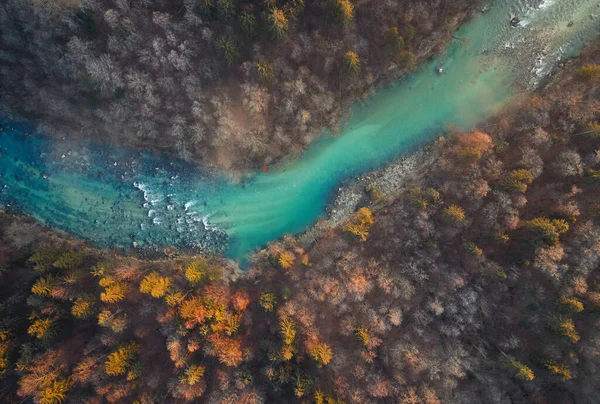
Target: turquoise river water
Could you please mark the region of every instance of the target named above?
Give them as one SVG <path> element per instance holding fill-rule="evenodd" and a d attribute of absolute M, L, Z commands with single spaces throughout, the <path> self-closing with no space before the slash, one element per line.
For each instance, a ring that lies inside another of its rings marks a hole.
<path fill-rule="evenodd" d="M 378 91 L 365 106 L 354 106 L 340 134 L 332 136 L 327 132 L 298 159 L 265 173 L 257 173 L 242 183 L 229 181 L 224 175 L 206 174 L 191 165 L 156 155 L 99 144 L 72 144 L 66 149 L 26 125 L 8 121 L 0 121 L 4 129 L 0 134 L 0 205 L 30 214 L 43 223 L 79 236 L 100 246 L 129 247 L 134 240 L 140 247 L 170 245 L 225 252 L 229 257 L 243 261 L 252 250 L 287 233 L 301 232 L 323 215 L 327 202 L 343 180 L 382 166 L 440 135 L 447 123 L 468 130 L 495 113 L 520 91 L 535 87 L 561 59 L 576 54 L 586 42 L 598 34 L 600 10 L 599 0 L 505 0 L 490 3 L 486 11 L 477 14 L 457 32 L 444 53 L 393 87 Z M 508 23 L 514 15 L 520 22 L 514 28 Z"/>

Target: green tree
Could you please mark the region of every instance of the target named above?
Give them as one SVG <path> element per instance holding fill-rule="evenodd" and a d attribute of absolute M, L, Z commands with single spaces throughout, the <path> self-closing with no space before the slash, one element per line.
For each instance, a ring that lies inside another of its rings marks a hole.
<path fill-rule="evenodd" d="M 235 5 L 233 0 L 216 0 L 216 6 L 217 12 L 220 18 L 224 21 L 229 21 L 235 14 Z"/>
<path fill-rule="evenodd" d="M 74 269 L 82 264 L 85 258 L 85 253 L 83 252 L 68 251 L 60 256 L 52 265 L 56 268 L 66 270 L 70 270 Z"/>
<path fill-rule="evenodd" d="M 232 38 L 228 36 L 222 36 L 217 40 L 216 45 L 218 54 L 228 67 L 230 67 L 234 64 L 238 57 L 238 50 L 237 46 Z"/>
<path fill-rule="evenodd" d="M 61 252 L 57 247 L 41 247 L 37 249 L 34 254 L 27 260 L 34 265 L 34 270 L 42 273 L 47 271 L 53 267 L 53 265 L 61 255 Z"/>
<path fill-rule="evenodd" d="M 255 16 L 250 11 L 243 10 L 239 17 L 240 25 L 242 30 L 247 36 L 252 37 L 256 36 L 257 26 L 257 20 Z"/>
<path fill-rule="evenodd" d="M 405 48 L 404 38 L 400 35 L 397 27 L 391 27 L 386 33 L 386 41 L 389 48 L 393 56 L 395 56 Z"/>

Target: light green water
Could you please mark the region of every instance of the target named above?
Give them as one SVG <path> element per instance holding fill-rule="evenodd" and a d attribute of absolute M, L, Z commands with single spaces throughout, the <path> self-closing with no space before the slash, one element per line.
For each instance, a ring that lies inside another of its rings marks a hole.
<path fill-rule="evenodd" d="M 18 206 L 44 222 L 104 245 L 130 246 L 132 233 L 140 245 L 170 244 L 214 249 L 225 248 L 230 257 L 242 259 L 253 249 L 285 234 L 301 232 L 323 215 L 326 204 L 342 180 L 379 167 L 440 135 L 445 125 L 450 124 L 468 130 L 498 111 L 524 86 L 535 86 L 556 62 L 558 58 L 576 53 L 585 42 L 598 34 L 598 0 L 508 0 L 493 3 L 486 13 L 478 15 L 454 35 L 462 40 L 453 40 L 444 53 L 392 88 L 381 90 L 364 106 L 355 106 L 341 133 L 334 137 L 326 133 L 297 160 L 267 173 L 259 173 L 243 184 L 233 184 L 222 178 L 207 178 L 198 171 L 182 163 L 97 145 L 73 145 L 73 153 L 62 158 L 51 141 L 22 135 L 24 128 L 16 126 L 0 137 L 3 156 L 0 161 L 2 171 L 0 201 Z M 510 15 L 516 15 L 522 20 L 521 27 L 510 28 Z M 439 67 L 444 68 L 441 75 L 436 72 Z"/>

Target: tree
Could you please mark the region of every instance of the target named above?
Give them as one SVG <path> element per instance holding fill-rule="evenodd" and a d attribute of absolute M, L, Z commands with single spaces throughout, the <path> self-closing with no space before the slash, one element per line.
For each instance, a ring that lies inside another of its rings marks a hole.
<path fill-rule="evenodd" d="M 99 280 L 99 285 L 105 288 L 105 291 L 100 294 L 100 298 L 102 302 L 109 303 L 117 303 L 124 299 L 127 288 L 125 284 L 118 281 L 111 277 L 104 277 Z"/>
<path fill-rule="evenodd" d="M 407 50 L 405 50 L 397 53 L 394 59 L 395 61 L 401 69 L 413 69 L 416 65 L 416 57 L 414 53 Z"/>
<path fill-rule="evenodd" d="M 472 163 L 478 160 L 488 151 L 492 148 L 493 142 L 490 136 L 482 131 L 475 130 L 468 133 L 455 136 L 452 140 L 455 145 L 449 150 L 454 153 L 460 158 Z"/>
<path fill-rule="evenodd" d="M 227 21 L 231 19 L 235 14 L 235 3 L 231 0 L 216 0 L 216 6 L 219 16 L 222 20 Z"/>
<path fill-rule="evenodd" d="M 185 275 L 186 279 L 190 282 L 190 284 L 194 286 L 199 284 L 203 279 L 206 275 L 208 267 L 206 260 L 202 258 L 193 262 L 189 265 L 187 267 L 185 271 Z"/>
<path fill-rule="evenodd" d="M 512 356 L 508 356 L 506 360 L 506 364 L 509 369 L 516 377 L 524 381 L 532 381 L 536 378 L 533 372 L 529 367 L 518 361 Z"/>
<path fill-rule="evenodd" d="M 187 384 L 192 386 L 200 382 L 205 373 L 205 367 L 203 366 L 193 364 L 188 367 L 185 371 L 183 377 L 182 375 L 179 382 Z"/>
<path fill-rule="evenodd" d="M 127 326 L 127 318 L 126 314 L 119 315 L 120 312 L 113 313 L 111 310 L 106 309 L 101 311 L 98 315 L 98 324 L 101 326 L 110 328 L 114 333 L 119 333 L 125 330 Z"/>
<path fill-rule="evenodd" d="M 569 229 L 569 225 L 564 219 L 550 219 L 543 217 L 538 217 L 533 219 L 522 222 L 522 227 L 529 230 L 546 242 L 551 245 L 555 245 L 559 243 L 559 235 L 566 233 Z"/>
<path fill-rule="evenodd" d="M 241 341 L 238 339 L 222 337 L 215 334 L 213 334 L 208 338 L 219 361 L 227 366 L 236 367 L 242 362 L 243 358 L 241 346 Z"/>
<path fill-rule="evenodd" d="M 405 46 L 403 37 L 400 35 L 397 27 L 391 27 L 386 33 L 386 41 L 391 51 L 393 56 L 395 56 L 404 49 Z"/>
<path fill-rule="evenodd" d="M 333 5 L 334 15 L 337 20 L 344 29 L 351 24 L 354 18 L 354 6 L 350 0 L 333 0 Z"/>
<path fill-rule="evenodd" d="M 85 253 L 81 251 L 76 252 L 74 251 L 68 251 L 60 256 L 52 265 L 56 268 L 66 270 L 71 270 L 79 266 L 83 263 L 85 257 Z"/>
<path fill-rule="evenodd" d="M 202 299 L 196 296 L 187 299 L 182 302 L 179 308 L 179 313 L 181 317 L 185 320 L 185 327 L 192 330 L 196 325 L 204 323 L 208 316 L 208 311 L 204 305 L 204 303 Z"/>
<path fill-rule="evenodd" d="M 418 209 L 422 210 L 426 210 L 430 204 L 437 202 L 440 198 L 440 193 L 436 190 L 432 188 L 428 188 L 424 190 L 419 187 L 410 190 L 409 195 L 409 200 L 412 206 Z"/>
<path fill-rule="evenodd" d="M 39 399 L 39 404 L 59 404 L 63 402 L 66 398 L 66 394 L 69 388 L 69 384 L 68 380 L 64 379 L 60 379 L 58 380 L 54 380 L 47 385 L 41 392 Z"/>
<path fill-rule="evenodd" d="M 544 364 L 544 365 L 549 371 L 551 374 L 561 376 L 562 380 L 565 381 L 570 380 L 572 377 L 569 369 L 566 365 L 558 363 L 554 361 L 549 361 Z"/>
<path fill-rule="evenodd" d="M 287 317 L 280 320 L 280 332 L 284 341 L 285 345 L 290 345 L 294 342 L 296 335 L 296 329 L 293 320 Z"/>
<path fill-rule="evenodd" d="M 239 19 L 240 21 L 240 25 L 245 34 L 250 37 L 254 37 L 256 33 L 257 25 L 257 21 L 255 16 L 251 12 L 244 10 L 240 15 Z"/>
<path fill-rule="evenodd" d="M 261 60 L 256 63 L 256 69 L 259 79 L 263 84 L 267 85 L 272 83 L 274 79 L 274 74 L 272 66 L 266 60 Z"/>
<path fill-rule="evenodd" d="M 569 312 L 576 313 L 578 313 L 584 310 L 584 307 L 582 302 L 578 299 L 574 297 L 570 296 L 564 296 L 558 300 L 563 309 Z"/>
<path fill-rule="evenodd" d="M 344 230 L 349 232 L 361 238 L 362 241 L 367 241 L 368 233 L 371 227 L 374 223 L 374 221 L 371 210 L 369 208 L 363 207 L 352 216 L 346 223 L 343 228 Z"/>
<path fill-rule="evenodd" d="M 53 290 L 57 287 L 59 282 L 57 278 L 51 275 L 39 278 L 34 284 L 31 289 L 31 292 L 36 295 L 43 296 L 50 296 Z"/>
<path fill-rule="evenodd" d="M 73 316 L 79 319 L 86 319 L 90 317 L 94 314 L 94 299 L 86 296 L 84 297 L 78 297 L 73 304 L 72 309 L 71 307 L 71 312 Z"/>
<path fill-rule="evenodd" d="M 596 121 L 592 121 L 587 124 L 587 129 L 590 133 L 590 136 L 594 138 L 600 138 L 600 123 Z"/>
<path fill-rule="evenodd" d="M 460 206 L 453 204 L 444 209 L 443 216 L 445 220 L 449 223 L 456 225 L 464 222 L 466 216 L 464 210 Z"/>
<path fill-rule="evenodd" d="M 156 298 L 160 298 L 165 296 L 171 284 L 171 279 L 168 277 L 161 277 L 157 272 L 153 272 L 148 275 L 144 277 L 140 285 L 140 290 L 142 293 L 149 294 Z"/>
<path fill-rule="evenodd" d="M 600 65 L 594 64 L 587 64 L 582 67 L 575 73 L 575 77 L 580 81 L 585 82 L 590 82 L 600 78 Z"/>
<path fill-rule="evenodd" d="M 292 268 L 294 264 L 295 260 L 295 255 L 291 252 L 287 251 L 283 251 L 279 256 L 278 262 L 281 267 L 286 270 Z"/>
<path fill-rule="evenodd" d="M 34 270 L 42 273 L 47 271 L 52 268 L 57 259 L 61 256 L 61 252 L 58 248 L 50 246 L 42 247 L 35 250 L 34 254 L 27 261 L 34 264 Z"/>
<path fill-rule="evenodd" d="M 503 181 L 501 183 L 502 187 L 509 192 L 516 193 L 525 193 L 527 190 L 527 186 L 533 182 L 533 174 L 529 170 L 525 169 L 517 169 L 519 170 L 514 170 L 507 174 Z"/>
<path fill-rule="evenodd" d="M 270 29 L 273 35 L 277 39 L 281 39 L 286 35 L 288 27 L 288 20 L 283 11 L 274 7 L 273 10 L 269 13 L 268 18 L 270 25 Z"/>
<path fill-rule="evenodd" d="M 371 339 L 368 329 L 365 327 L 359 327 L 355 329 L 355 334 L 359 342 L 365 347 L 369 347 L 369 346 Z"/>
<path fill-rule="evenodd" d="M 325 343 L 314 343 L 309 345 L 308 351 L 310 356 L 317 362 L 317 366 L 321 367 L 328 364 L 332 358 L 332 353 L 331 349 L 329 345 Z"/>
<path fill-rule="evenodd" d="M 105 371 L 107 375 L 114 376 L 124 375 L 128 370 L 132 368 L 139 346 L 136 342 L 129 342 L 124 344 L 123 344 L 114 351 L 109 354 L 106 362 L 105 360 Z"/>
<path fill-rule="evenodd" d="M 222 36 L 217 40 L 216 45 L 217 49 L 217 53 L 225 63 L 227 67 L 231 67 L 237 59 L 238 55 L 238 50 L 237 46 L 232 38 L 228 36 Z"/>
<path fill-rule="evenodd" d="M 580 336 L 576 330 L 574 323 L 572 319 L 566 318 L 568 319 L 559 319 L 557 322 L 556 328 L 558 332 L 561 336 L 565 337 L 571 342 L 575 344 L 580 341 Z"/>
<path fill-rule="evenodd" d="M 38 339 L 43 340 L 48 340 L 56 335 L 56 326 L 57 328 L 56 320 L 48 317 L 41 317 L 36 314 L 32 314 L 28 319 L 32 322 L 28 328 L 27 333 L 33 336 Z"/>
<path fill-rule="evenodd" d="M 356 76 L 360 71 L 360 60 L 358 54 L 352 51 L 347 51 L 344 56 L 344 63 L 343 61 L 344 70 L 348 76 Z"/>
<path fill-rule="evenodd" d="M 277 299 L 273 293 L 262 292 L 259 298 L 259 304 L 263 309 L 265 312 L 269 312 L 273 311 L 277 303 Z"/>

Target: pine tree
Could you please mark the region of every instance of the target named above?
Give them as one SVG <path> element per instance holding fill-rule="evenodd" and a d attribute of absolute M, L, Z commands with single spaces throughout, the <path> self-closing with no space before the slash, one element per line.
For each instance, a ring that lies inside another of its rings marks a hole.
<path fill-rule="evenodd" d="M 354 18 L 354 6 L 350 0 L 333 0 L 333 6 L 334 14 L 337 20 L 343 28 L 347 27 L 353 22 Z"/>
<path fill-rule="evenodd" d="M 331 349 L 328 344 L 324 343 L 315 343 L 310 345 L 308 351 L 311 357 L 317 362 L 317 366 L 321 367 L 328 364 L 332 358 L 332 353 Z"/>
<path fill-rule="evenodd" d="M 57 330 L 56 329 L 57 324 L 55 320 L 51 318 L 45 317 L 40 317 L 34 314 L 29 317 L 29 320 L 32 322 L 27 331 L 29 335 L 31 335 L 38 339 L 42 340 L 46 340 L 51 338 L 55 336 Z"/>
<path fill-rule="evenodd" d="M 186 279 L 190 282 L 190 284 L 194 286 L 199 284 L 203 280 L 206 275 L 208 269 L 208 265 L 205 259 L 200 259 L 195 261 L 188 265 L 185 271 L 185 275 Z"/>
<path fill-rule="evenodd" d="M 94 314 L 94 302 L 92 298 L 85 296 L 87 297 L 78 297 L 75 301 L 71 309 L 71 312 L 74 317 L 81 319 L 86 319 L 90 317 Z"/>
<path fill-rule="evenodd" d="M 529 367 L 518 361 L 512 356 L 508 356 L 506 359 L 506 364 L 507 366 L 517 378 L 526 381 L 532 381 L 536 378 L 533 372 Z"/>
<path fill-rule="evenodd" d="M 126 285 L 118 281 L 111 277 L 104 277 L 99 280 L 99 285 L 105 288 L 105 291 L 100 294 L 100 298 L 102 302 L 109 303 L 117 303 L 121 301 L 125 297 L 126 289 Z"/>
<path fill-rule="evenodd" d="M 280 321 L 280 331 L 286 345 L 290 345 L 294 342 L 296 335 L 296 330 L 294 322 L 290 318 L 286 317 Z"/>
<path fill-rule="evenodd" d="M 279 256 L 279 257 L 278 261 L 280 266 L 284 269 L 289 269 L 293 267 L 295 261 L 295 257 L 294 254 L 288 251 L 283 251 Z"/>
<path fill-rule="evenodd" d="M 269 312 L 273 311 L 277 303 L 276 296 L 272 293 L 270 293 L 262 292 L 259 298 L 259 303 L 265 312 Z"/>
<path fill-rule="evenodd" d="M 443 215 L 445 220 L 449 223 L 454 224 L 459 224 L 464 222 L 466 216 L 464 210 L 460 206 L 453 204 L 444 209 Z"/>
<path fill-rule="evenodd" d="M 39 404 L 59 404 L 63 402 L 66 398 L 66 394 L 69 388 L 69 384 L 68 380 L 64 379 L 61 379 L 53 381 L 41 391 L 39 398 Z"/>
<path fill-rule="evenodd" d="M 268 19 L 270 23 L 270 28 L 273 35 L 276 39 L 281 39 L 286 35 L 288 27 L 288 20 L 283 11 L 279 9 L 275 8 L 268 14 Z"/>
<path fill-rule="evenodd" d="M 132 366 L 134 362 L 137 351 L 139 347 L 135 342 L 130 342 L 120 346 L 119 348 L 108 355 L 108 359 L 105 363 L 105 371 L 107 375 L 116 376 L 125 374 Z"/>
<path fill-rule="evenodd" d="M 149 294 L 156 298 L 160 298 L 165 296 L 171 284 L 171 279 L 168 277 L 161 277 L 157 272 L 153 272 L 148 275 L 144 277 L 140 285 L 140 290 L 142 293 Z"/>
<path fill-rule="evenodd" d="M 200 382 L 205 373 L 205 367 L 198 365 L 190 365 L 185 371 L 183 376 L 180 378 L 180 382 L 192 386 Z"/>
<path fill-rule="evenodd" d="M 343 61 L 344 70 L 348 76 L 356 76 L 360 71 L 360 59 L 357 53 L 353 51 L 347 51 L 344 56 L 344 63 Z"/>
<path fill-rule="evenodd" d="M 367 240 L 369 230 L 374 223 L 374 220 L 370 208 L 363 207 L 352 216 L 346 223 L 343 228 L 344 230 L 349 232 L 361 238 L 362 242 Z"/>

